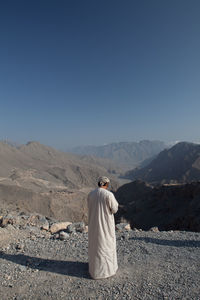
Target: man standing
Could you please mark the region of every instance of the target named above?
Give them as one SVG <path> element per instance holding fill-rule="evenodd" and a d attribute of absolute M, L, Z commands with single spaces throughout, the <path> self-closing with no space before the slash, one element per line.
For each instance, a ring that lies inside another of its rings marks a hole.
<path fill-rule="evenodd" d="M 98 188 L 92 191 L 88 196 L 88 239 L 89 269 L 90 274 L 93 279 L 97 279 L 106 278 L 114 275 L 118 269 L 116 247 L 115 227 L 114 216 L 118 209 L 118 203 L 113 195 L 114 194 L 107 190 L 109 185 L 110 181 L 107 177 L 104 176 L 99 178 L 98 183 Z"/>

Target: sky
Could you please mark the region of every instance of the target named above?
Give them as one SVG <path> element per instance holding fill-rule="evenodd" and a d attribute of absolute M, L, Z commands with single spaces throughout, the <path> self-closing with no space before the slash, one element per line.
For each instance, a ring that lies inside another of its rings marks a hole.
<path fill-rule="evenodd" d="M 8 0 L 0 2 L 0 140 L 8 140 L 20 143 L 35 141 L 61 149 L 65 149 L 80 145 L 101 145 L 114 142 L 147 140 L 176 141 L 200 141 L 200 6 L 200 0 L 56 0 Z"/>

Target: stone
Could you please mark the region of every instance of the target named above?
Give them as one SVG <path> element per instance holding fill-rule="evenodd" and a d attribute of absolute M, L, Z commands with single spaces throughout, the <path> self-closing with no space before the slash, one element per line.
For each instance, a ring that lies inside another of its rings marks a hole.
<path fill-rule="evenodd" d="M 131 229 L 130 224 L 128 223 L 120 223 L 116 225 L 116 230 L 119 231 L 125 231 L 123 230 L 130 231 Z"/>
<path fill-rule="evenodd" d="M 51 225 L 50 230 L 51 233 L 53 234 L 58 232 L 62 230 L 65 230 L 73 223 L 69 222 L 58 222 L 60 223 L 55 223 Z"/>
<path fill-rule="evenodd" d="M 7 216 L 1 218 L 0 225 L 1 227 L 5 227 L 9 224 L 13 225 L 14 223 L 14 218 L 11 216 L 7 215 Z"/>
<path fill-rule="evenodd" d="M 22 250 L 21 251 L 24 249 L 24 245 L 22 244 L 16 244 L 15 249 L 18 251 Z"/>
<path fill-rule="evenodd" d="M 148 230 L 154 232 L 159 232 L 159 231 L 158 227 L 152 227 Z"/>
<path fill-rule="evenodd" d="M 18 266 L 19 271 L 23 272 L 27 270 L 27 267 L 25 266 L 20 265 L 19 268 Z"/>
<path fill-rule="evenodd" d="M 129 223 L 125 226 L 125 230 L 130 231 L 131 229 L 131 227 Z"/>
<path fill-rule="evenodd" d="M 49 230 L 49 222 L 48 221 L 40 227 L 42 228 L 40 229 L 47 231 Z"/>
<path fill-rule="evenodd" d="M 67 240 L 65 239 L 69 238 L 69 234 L 63 231 L 62 230 L 59 234 L 60 241 L 61 240 Z"/>
<path fill-rule="evenodd" d="M 37 214 L 36 215 L 32 215 L 28 218 L 27 223 L 29 225 L 39 227 L 42 229 L 43 225 L 46 229 L 47 227 L 48 229 L 49 223 L 45 217 L 41 215 Z"/>
<path fill-rule="evenodd" d="M 79 223 L 74 223 L 70 224 L 67 228 L 67 232 L 70 233 L 80 232 L 83 233 L 85 229 L 85 223 L 83 222 L 77 222 Z"/>
<path fill-rule="evenodd" d="M 85 226 L 83 233 L 88 233 L 88 226 Z"/>
<path fill-rule="evenodd" d="M 136 228 L 133 228 L 133 231 L 138 232 L 140 231 Z"/>

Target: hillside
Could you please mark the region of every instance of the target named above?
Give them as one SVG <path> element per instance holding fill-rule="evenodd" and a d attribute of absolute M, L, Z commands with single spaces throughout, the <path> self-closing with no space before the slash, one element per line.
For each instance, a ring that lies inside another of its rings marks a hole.
<path fill-rule="evenodd" d="M 115 195 L 120 205 L 120 209 L 116 217 L 117 223 L 124 219 L 130 223 L 132 227 L 141 228 L 144 230 L 148 230 L 152 227 L 157 227 L 161 230 L 183 230 L 196 231 L 200 232 L 200 182 L 178 185 L 166 185 L 153 187 L 146 183 L 141 181 L 135 181 L 122 186 L 116 191 Z"/>
<path fill-rule="evenodd" d="M 139 179 L 148 182 L 153 183 L 157 183 L 161 182 L 164 183 L 177 182 L 182 183 L 187 182 L 196 181 L 200 180 L 200 145 L 186 142 L 181 142 L 172 147 L 173 148 L 163 150 L 152 162 L 145 167 L 140 169 L 136 169 L 129 171 L 125 173 L 124 177 L 133 180 Z"/>
<path fill-rule="evenodd" d="M 73 148 L 71 151 L 74 153 L 81 155 L 92 155 L 97 157 L 110 159 L 121 167 L 127 170 L 137 166 L 145 160 L 150 158 L 156 155 L 160 152 L 167 147 L 163 142 L 159 141 L 152 141 L 144 140 L 139 142 L 122 142 L 109 144 L 101 146 L 85 146 Z"/>
<path fill-rule="evenodd" d="M 50 217 L 54 217 L 61 220 L 69 216 L 72 221 L 77 220 L 81 220 L 86 218 L 86 200 L 88 192 L 97 185 L 97 178 L 103 174 L 111 178 L 112 188 L 115 189 L 119 186 L 117 178 L 108 173 L 107 169 L 95 161 L 85 159 L 79 156 L 62 152 L 36 142 L 31 142 L 26 145 L 22 145 L 18 147 L 14 147 L 0 141 L 0 201 L 1 207 L 12 209 L 25 210 L 29 212 L 39 212 Z"/>

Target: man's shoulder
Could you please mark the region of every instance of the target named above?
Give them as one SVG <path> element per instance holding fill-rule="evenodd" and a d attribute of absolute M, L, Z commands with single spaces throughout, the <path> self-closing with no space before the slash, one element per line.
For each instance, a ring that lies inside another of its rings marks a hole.
<path fill-rule="evenodd" d="M 90 196 L 96 193 L 97 193 L 98 189 L 97 188 L 89 192 L 88 196 Z"/>
<path fill-rule="evenodd" d="M 104 194 L 108 196 L 113 196 L 113 193 L 111 191 L 104 189 L 102 189 Z"/>

